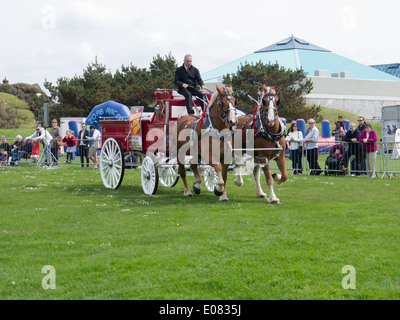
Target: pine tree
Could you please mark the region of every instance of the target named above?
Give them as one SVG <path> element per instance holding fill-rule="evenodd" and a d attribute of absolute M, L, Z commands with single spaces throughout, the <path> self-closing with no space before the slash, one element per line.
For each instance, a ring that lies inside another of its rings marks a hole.
<path fill-rule="evenodd" d="M 257 105 L 255 101 L 248 97 L 248 95 L 259 102 L 263 84 L 277 88 L 282 84 L 282 88 L 279 94 L 280 101 L 279 110 L 279 116 L 285 118 L 289 122 L 301 118 L 306 119 L 313 118 L 320 122 L 322 117 L 319 113 L 321 108 L 316 106 L 308 107 L 305 106 L 303 97 L 312 91 L 313 85 L 311 79 L 307 79 L 305 73 L 302 69 L 294 71 L 281 67 L 277 63 L 264 65 L 261 61 L 255 64 L 246 64 L 239 67 L 236 75 L 228 75 L 224 76 L 223 81 L 225 85 L 232 84 L 235 96 L 238 100 L 238 108 L 242 109 L 246 112 L 251 113 Z"/>

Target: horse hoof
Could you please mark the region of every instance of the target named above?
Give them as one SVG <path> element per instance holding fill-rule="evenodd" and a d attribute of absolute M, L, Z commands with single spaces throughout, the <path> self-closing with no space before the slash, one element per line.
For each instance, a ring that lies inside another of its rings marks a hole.
<path fill-rule="evenodd" d="M 272 177 L 274 180 L 277 175 L 276 173 L 275 173 L 274 174 L 273 172 Z"/>
<path fill-rule="evenodd" d="M 280 205 L 281 204 L 279 200 L 274 200 L 269 203 L 274 204 L 276 204 Z"/>
<path fill-rule="evenodd" d="M 200 194 L 201 190 L 202 189 L 196 188 L 198 187 L 193 186 L 193 192 L 196 194 Z"/>
<path fill-rule="evenodd" d="M 186 193 L 184 193 L 184 196 L 188 197 L 192 197 L 194 195 L 190 192 Z"/>
<path fill-rule="evenodd" d="M 267 198 L 267 195 L 265 194 L 258 194 L 257 197 L 260 198 Z"/>
<path fill-rule="evenodd" d="M 224 199 L 219 199 L 219 201 L 224 202 L 229 202 L 229 199 L 227 198 L 222 198 Z"/>
<path fill-rule="evenodd" d="M 224 193 L 219 191 L 218 191 L 215 186 L 214 190 L 214 194 L 219 197 L 220 196 Z"/>
<path fill-rule="evenodd" d="M 238 185 L 236 186 L 241 187 L 243 184 L 243 182 L 237 181 L 236 180 L 234 181 L 235 185 Z"/>

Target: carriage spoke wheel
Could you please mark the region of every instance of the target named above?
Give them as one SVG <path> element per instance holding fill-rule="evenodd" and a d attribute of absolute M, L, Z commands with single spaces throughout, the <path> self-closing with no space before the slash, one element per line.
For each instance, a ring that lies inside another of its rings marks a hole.
<path fill-rule="evenodd" d="M 207 166 L 203 168 L 203 181 L 206 188 L 208 192 L 214 192 L 214 189 L 218 181 L 218 177 L 216 172 L 214 168 L 209 166 Z"/>
<path fill-rule="evenodd" d="M 113 138 L 108 138 L 103 145 L 101 150 L 100 161 L 100 170 L 101 176 L 103 183 L 106 188 L 117 189 L 121 184 L 123 179 L 125 167 L 125 161 L 120 144 Z"/>
<path fill-rule="evenodd" d="M 152 195 L 156 193 L 158 186 L 159 175 L 158 174 L 158 170 L 152 158 L 148 156 L 146 156 L 143 161 L 142 163 L 141 174 L 141 178 L 142 188 L 145 194 Z"/>
<path fill-rule="evenodd" d="M 177 173 L 178 169 L 178 165 L 172 165 L 170 162 L 168 166 L 160 167 L 159 170 L 159 176 L 160 182 L 163 187 L 167 187 L 169 188 L 174 187 L 177 183 L 179 179 L 179 177 Z"/>

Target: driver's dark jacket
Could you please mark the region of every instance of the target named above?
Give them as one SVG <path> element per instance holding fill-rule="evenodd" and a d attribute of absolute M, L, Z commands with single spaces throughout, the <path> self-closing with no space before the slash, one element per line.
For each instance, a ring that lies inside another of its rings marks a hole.
<path fill-rule="evenodd" d="M 187 72 L 185 67 L 184 64 L 182 66 L 177 68 L 175 72 L 174 80 L 174 84 L 180 88 L 181 88 L 183 83 L 185 83 L 189 85 L 194 88 L 196 88 L 196 83 L 201 86 L 204 84 L 202 79 L 201 78 L 200 73 L 198 69 L 192 66 L 189 68 L 189 72 Z"/>

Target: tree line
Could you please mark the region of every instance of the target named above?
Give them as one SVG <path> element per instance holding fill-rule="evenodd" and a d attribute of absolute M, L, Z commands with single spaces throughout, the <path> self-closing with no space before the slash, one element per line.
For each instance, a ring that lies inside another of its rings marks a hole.
<path fill-rule="evenodd" d="M 50 98 L 38 88 L 23 84 L 0 86 L 0 92 L 6 92 L 17 96 L 28 103 L 30 110 L 37 116 L 42 114 L 43 102 L 49 103 L 49 118 L 87 116 L 95 106 L 110 100 L 129 106 L 138 105 L 144 106 L 146 111 L 151 111 L 154 106 L 154 91 L 158 88 L 176 89 L 173 82 L 175 70 L 178 66 L 176 59 L 170 53 L 164 56 L 158 55 L 154 57 L 148 68 L 140 68 L 133 65 L 126 66 L 122 65 L 114 74 L 104 65 L 98 62 L 97 58 L 84 69 L 82 75 L 77 75 L 72 78 L 60 77 L 54 84 L 46 80 L 44 85 L 50 94 Z M 279 115 L 290 121 L 299 118 L 314 118 L 321 121 L 320 108 L 316 106 L 305 106 L 303 96 L 311 92 L 313 86 L 311 80 L 306 77 L 305 73 L 302 69 L 293 71 L 275 64 L 263 64 L 261 61 L 257 63 L 241 65 L 235 74 L 228 74 L 223 77 L 224 85 L 232 84 L 235 98 L 239 101 L 237 107 L 248 113 L 252 113 L 256 104 L 248 95 L 257 100 L 263 84 L 277 87 L 281 85 Z M 42 120 L 40 115 L 38 120 Z"/>
<path fill-rule="evenodd" d="M 140 68 L 133 65 L 125 66 L 124 65 L 113 74 L 108 70 L 106 66 L 96 61 L 89 64 L 83 72 L 82 76 L 76 76 L 70 79 L 62 77 L 57 80 L 56 84 L 46 81 L 44 85 L 46 89 L 50 92 L 52 100 L 56 102 L 53 106 L 52 110 L 54 117 L 59 117 L 66 116 L 70 117 L 77 116 L 87 116 L 95 106 L 110 100 L 129 106 L 136 105 L 140 105 L 150 109 L 154 100 L 154 91 L 158 88 L 174 88 L 173 80 L 175 70 L 177 66 L 175 58 L 170 54 L 163 57 L 157 55 L 150 64 L 150 68 Z"/>

